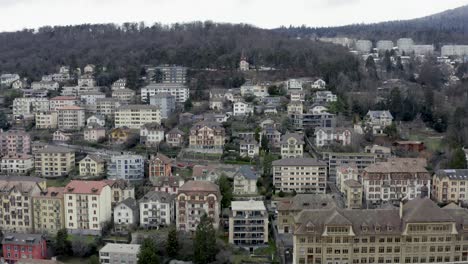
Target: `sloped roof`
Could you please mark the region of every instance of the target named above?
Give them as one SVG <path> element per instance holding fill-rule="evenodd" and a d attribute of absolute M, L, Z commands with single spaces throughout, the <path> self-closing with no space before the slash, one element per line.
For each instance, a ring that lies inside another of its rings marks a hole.
<path fill-rule="evenodd" d="M 449 215 L 445 214 L 443 210 L 439 207 L 431 200 L 428 198 L 416 198 L 409 201 L 403 205 L 403 218 L 405 222 L 410 223 L 440 222 L 454 222 L 454 219 Z"/>
<path fill-rule="evenodd" d="M 182 185 L 179 189 L 179 193 L 182 192 L 214 192 L 220 195 L 220 193 L 219 186 L 211 182 L 207 181 L 189 181 Z"/>
<path fill-rule="evenodd" d="M 287 133 L 281 137 L 281 144 L 288 144 L 288 139 L 292 137 L 292 138 L 296 139 L 298 145 L 299 144 L 304 144 L 304 136 L 300 134 L 296 133 Z"/>
<path fill-rule="evenodd" d="M 325 162 L 310 158 L 283 158 L 285 159 L 276 160 L 272 162 L 273 167 L 274 166 L 324 166 L 328 165 Z"/>
<path fill-rule="evenodd" d="M 445 170 L 438 170 L 435 175 L 436 177 L 441 178 L 447 177 L 452 180 L 468 180 L 468 169 L 447 169 Z"/>
<path fill-rule="evenodd" d="M 139 200 L 140 204 L 142 202 L 153 201 L 168 202 L 168 203 L 174 200 L 175 199 L 175 195 L 164 192 L 151 191 L 147 193 L 141 198 Z"/>
<path fill-rule="evenodd" d="M 282 201 L 278 205 L 278 210 L 291 210 L 295 211 L 300 210 L 323 209 L 330 209 L 336 207 L 335 201 L 330 195 L 324 194 L 297 194 L 297 195 L 287 200 Z"/>
<path fill-rule="evenodd" d="M 252 180 L 256 180 L 259 178 L 257 173 L 254 172 L 250 166 L 249 166 L 243 165 L 245 166 L 241 166 L 238 171 L 235 175 L 235 176 L 240 175 L 247 179 Z"/>
<path fill-rule="evenodd" d="M 138 208 L 138 204 L 136 200 L 134 198 L 128 197 L 130 198 L 127 198 L 120 202 L 115 206 L 117 206 L 121 204 L 123 204 L 129 208 L 133 210 L 137 209 Z"/>
<path fill-rule="evenodd" d="M 428 172 L 426 168 L 427 164 L 426 159 L 418 158 L 390 158 L 385 162 L 379 162 L 368 166 L 364 171 L 371 173 L 399 173 L 397 172 L 406 173 L 426 173 Z"/>
<path fill-rule="evenodd" d="M 150 160 L 150 161 L 153 160 L 157 159 L 162 161 L 164 164 L 168 164 L 172 163 L 172 160 L 170 158 L 163 154 L 159 152 L 157 154 L 152 156 Z"/>
<path fill-rule="evenodd" d="M 99 195 L 103 189 L 105 187 L 109 185 L 104 181 L 85 181 L 73 180 L 65 186 L 65 193 L 78 194 L 88 194 Z"/>

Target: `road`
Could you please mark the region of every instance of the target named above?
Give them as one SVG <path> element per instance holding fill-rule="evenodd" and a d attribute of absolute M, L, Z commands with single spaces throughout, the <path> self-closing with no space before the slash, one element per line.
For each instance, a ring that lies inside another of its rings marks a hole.
<path fill-rule="evenodd" d="M 53 145 L 64 147 L 75 150 L 77 152 L 85 152 L 91 154 L 95 154 L 101 156 L 108 156 L 119 155 L 123 152 L 119 151 L 115 151 L 106 149 L 100 149 L 87 146 L 75 145 L 67 144 L 65 143 L 51 142 L 52 146 Z"/>

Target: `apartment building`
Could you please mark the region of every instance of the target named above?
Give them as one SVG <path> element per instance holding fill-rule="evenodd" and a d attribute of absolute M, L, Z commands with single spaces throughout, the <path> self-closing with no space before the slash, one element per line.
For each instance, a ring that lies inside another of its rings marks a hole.
<path fill-rule="evenodd" d="M 160 124 L 154 123 L 147 123 L 140 128 L 140 143 L 149 146 L 155 146 L 159 145 L 163 140 L 164 142 L 165 135 L 164 126 L 163 128 Z"/>
<path fill-rule="evenodd" d="M 117 230 L 125 231 L 132 227 L 136 227 L 139 222 L 139 206 L 137 202 L 134 198 L 128 198 L 116 204 L 113 210 L 113 215 L 114 225 Z"/>
<path fill-rule="evenodd" d="M 157 228 L 170 225 L 174 222 L 176 216 L 175 203 L 175 195 L 163 192 L 150 191 L 143 196 L 139 201 L 140 219 L 140 227 L 147 228 Z"/>
<path fill-rule="evenodd" d="M 375 154 L 369 153 L 342 153 L 326 152 L 322 152 L 323 159 L 328 165 L 328 177 L 329 181 L 336 182 L 337 174 L 337 168 L 341 166 L 354 165 L 358 168 L 358 174 L 362 174 L 365 168 L 370 165 L 375 163 Z"/>
<path fill-rule="evenodd" d="M 277 191 L 304 193 L 326 193 L 327 171 L 327 167 L 326 163 L 315 159 L 307 158 L 285 158 L 287 159 L 276 160 L 272 162 L 273 176 L 273 185 Z"/>
<path fill-rule="evenodd" d="M 87 156 L 78 162 L 79 170 L 79 176 L 84 178 L 91 177 L 97 177 L 102 176 L 105 172 L 105 160 L 97 155 L 89 154 Z"/>
<path fill-rule="evenodd" d="M 235 102 L 233 105 L 233 115 L 236 116 L 243 116 L 251 114 L 253 114 L 254 110 L 254 109 L 253 105 L 250 104 L 245 102 L 239 101 L 240 102 Z"/>
<path fill-rule="evenodd" d="M 33 202 L 32 197 L 39 194 L 41 191 L 46 189 L 46 181 L 37 177 L 21 176 L 0 176 L 0 194 L 2 205 L 0 208 L 0 229 L 4 232 L 30 233 L 34 231 L 33 221 Z"/>
<path fill-rule="evenodd" d="M 259 175 L 249 166 L 245 165 L 240 167 L 238 171 L 234 174 L 233 179 L 233 194 L 238 195 L 256 195 L 257 193 L 257 182 L 259 178 Z"/>
<path fill-rule="evenodd" d="M 151 183 L 154 188 L 155 191 L 160 192 L 165 192 L 171 194 L 177 194 L 179 189 L 184 183 L 185 182 L 183 178 L 179 176 L 161 176 L 159 177 L 155 177 L 151 179 Z"/>
<path fill-rule="evenodd" d="M 28 175 L 34 168 L 34 160 L 32 156 L 27 154 L 15 154 L 11 155 L 6 155 L 1 158 L 0 163 L 0 170 L 1 174 L 14 175 Z"/>
<path fill-rule="evenodd" d="M 119 101 L 128 103 L 132 102 L 135 98 L 136 93 L 134 90 L 128 89 L 120 89 L 112 91 L 112 98 L 119 100 Z"/>
<path fill-rule="evenodd" d="M 254 96 L 262 98 L 267 96 L 269 95 L 268 91 L 268 87 L 263 85 L 259 85 L 245 84 L 240 87 L 241 96 Z"/>
<path fill-rule="evenodd" d="M 126 88 L 127 80 L 126 78 L 121 78 L 119 79 L 113 83 L 111 89 L 112 87 L 112 90 L 124 89 Z"/>
<path fill-rule="evenodd" d="M 172 65 L 160 65 L 153 68 L 147 69 L 147 72 L 151 73 L 154 79 L 159 82 L 166 83 L 180 83 L 182 84 L 186 82 L 186 78 L 188 69 L 187 67 Z M 160 74 L 156 74 L 157 71 Z"/>
<path fill-rule="evenodd" d="M 41 112 L 36 112 L 35 117 L 35 123 L 36 129 L 56 129 L 58 126 L 58 115 L 57 111 L 39 111 Z"/>
<path fill-rule="evenodd" d="M 226 138 L 225 131 L 224 127 L 220 124 L 215 122 L 202 121 L 192 126 L 189 133 L 189 147 L 191 151 L 205 153 L 222 153 Z"/>
<path fill-rule="evenodd" d="M 47 258 L 47 243 L 45 237 L 39 234 L 34 234 L 30 233 L 28 234 L 6 233 L 3 238 L 2 243 L 3 255 L 2 262 L 6 260 L 6 263 L 18 263 L 25 259 L 31 259 L 35 261 L 32 263 L 40 263 L 40 261 Z"/>
<path fill-rule="evenodd" d="M 111 160 L 107 168 L 108 172 L 108 179 L 122 179 L 131 181 L 140 180 L 144 180 L 144 164 L 145 160 L 143 156 L 137 155 L 123 154 L 125 155 L 115 155 L 111 157 Z"/>
<path fill-rule="evenodd" d="M 106 184 L 110 186 L 111 190 L 111 196 L 112 206 L 114 207 L 117 203 L 121 202 L 126 199 L 131 198 L 135 199 L 135 187 L 128 181 L 122 179 L 112 180 L 106 179 L 108 180 L 103 180 L 107 183 Z"/>
<path fill-rule="evenodd" d="M 166 142 L 169 146 L 174 147 L 179 147 L 183 146 L 185 133 L 178 129 L 178 128 L 174 128 L 168 132 L 165 137 L 166 138 Z"/>
<path fill-rule="evenodd" d="M 85 117 L 85 109 L 75 105 L 71 105 L 73 106 L 68 106 L 60 107 L 56 108 L 58 115 L 57 127 L 60 129 L 67 130 L 78 130 L 82 129 L 85 125 L 86 120 Z"/>
<path fill-rule="evenodd" d="M 31 138 L 29 134 L 23 130 L 10 130 L 5 132 L 0 129 L 0 155 L 10 155 L 23 154 L 27 154 L 31 153 Z"/>
<path fill-rule="evenodd" d="M 363 188 L 362 184 L 358 181 L 353 179 L 349 179 L 344 181 L 342 186 L 343 190 L 342 192 L 345 203 L 345 207 L 348 208 L 354 209 L 358 209 L 362 208 L 363 192 Z"/>
<path fill-rule="evenodd" d="M 172 160 L 163 154 L 161 153 L 157 153 L 156 155 L 152 155 L 148 161 L 149 167 L 148 173 L 150 181 L 153 181 L 153 178 L 162 177 L 172 176 Z"/>
<path fill-rule="evenodd" d="M 202 215 L 206 214 L 212 221 L 214 228 L 218 230 L 219 224 L 219 216 L 221 211 L 220 207 L 221 197 L 219 186 L 211 182 L 205 181 L 189 181 L 182 185 L 179 189 L 176 200 L 176 226 L 177 230 L 195 232 L 196 229 Z"/>
<path fill-rule="evenodd" d="M 136 244 L 122 244 L 106 243 L 106 245 L 99 250 L 99 263 L 108 263 L 131 264 L 138 264 L 138 255 L 140 251 L 140 245 Z"/>
<path fill-rule="evenodd" d="M 81 102 L 85 105 L 87 109 L 94 111 L 96 110 L 96 103 L 97 99 L 107 98 L 105 97 L 107 96 L 103 93 L 98 91 L 94 92 L 86 92 L 80 93 L 79 97 Z"/>
<path fill-rule="evenodd" d="M 294 133 L 287 133 L 281 137 L 281 143 L 280 141 L 281 149 L 281 157 L 284 158 L 301 158 L 303 157 L 303 153 L 304 137 L 302 134 Z"/>
<path fill-rule="evenodd" d="M 349 164 L 347 165 L 340 166 L 337 168 L 337 172 L 336 185 L 339 191 L 342 193 L 344 192 L 344 181 L 353 179 L 351 180 L 359 181 L 358 167 L 353 164 Z"/>
<path fill-rule="evenodd" d="M 24 98 L 15 98 L 13 101 L 13 113 L 14 117 L 32 117 L 38 112 L 45 111 L 49 111 L 50 105 L 49 99 L 47 98 L 37 98 L 31 97 L 27 98 L 23 97 Z"/>
<path fill-rule="evenodd" d="M 81 181 L 73 180 L 66 185 L 64 193 L 65 219 L 65 226 L 69 233 L 87 235 L 100 235 L 103 227 L 112 219 L 111 194 L 111 189 L 105 181 Z"/>
<path fill-rule="evenodd" d="M 104 98 L 100 99 L 96 99 L 96 113 L 101 115 L 108 116 L 113 116 L 115 113 L 116 109 L 120 107 L 122 104 L 119 100 L 112 98 Z"/>
<path fill-rule="evenodd" d="M 316 126 L 314 136 L 315 134 L 315 146 L 319 147 L 323 147 L 327 145 L 331 145 L 335 144 L 345 146 L 351 145 L 352 141 L 352 130 L 347 128 L 337 128 L 333 127 L 329 128 L 317 127 Z"/>
<path fill-rule="evenodd" d="M 85 141 L 93 142 L 97 142 L 101 140 L 106 138 L 106 130 L 105 128 L 95 124 L 93 124 L 91 125 L 86 127 L 83 132 L 83 136 Z"/>
<path fill-rule="evenodd" d="M 254 157 L 259 155 L 260 151 L 260 144 L 253 138 L 245 138 L 247 139 L 242 139 L 239 143 L 239 154 L 241 157 L 245 157 L 254 158 Z"/>
<path fill-rule="evenodd" d="M 33 202 L 34 228 L 35 232 L 39 233 L 43 233 L 47 234 L 52 235 L 56 234 L 59 229 L 65 228 L 65 224 L 64 199 L 64 187 L 49 187 L 36 194 L 33 197 Z"/>
<path fill-rule="evenodd" d="M 73 96 L 57 96 L 50 99 L 50 110 L 53 111 L 57 110 L 59 108 L 67 107 L 72 106 L 76 106 L 80 103 L 78 98 Z"/>
<path fill-rule="evenodd" d="M 159 107 L 155 106 L 147 105 L 125 105 L 118 108 L 115 113 L 115 128 L 123 127 L 127 127 L 133 129 L 140 129 L 144 125 L 148 123 L 154 123 L 161 124 L 161 115 Z"/>
<path fill-rule="evenodd" d="M 379 162 L 365 168 L 362 177 L 362 181 L 365 199 L 367 203 L 379 204 L 385 202 L 397 203 L 400 199 L 406 199 L 410 200 L 419 197 L 423 194 L 430 196 L 431 180 L 431 174 L 426 170 L 427 163 L 425 159 L 413 158 L 391 158 L 386 162 Z"/>
<path fill-rule="evenodd" d="M 465 220 L 468 216 L 468 210 L 457 207 L 440 208 L 428 198 L 417 198 L 404 204 L 398 209 L 380 209 L 376 210 L 350 209 L 304 210 L 295 219 L 293 263 L 412 263 L 465 263 L 468 259 L 467 224 Z"/>
<path fill-rule="evenodd" d="M 457 203 L 462 202 L 468 200 L 468 170 L 464 169 L 448 169 L 444 170 L 438 170 L 434 175 L 432 179 L 432 198 L 436 201 L 440 203 L 448 203 L 453 202 Z"/>
<path fill-rule="evenodd" d="M 190 98 L 190 92 L 188 87 L 181 83 L 153 83 L 149 85 L 141 88 L 141 100 L 144 102 L 149 102 L 150 98 L 158 94 L 164 93 L 164 94 L 168 93 L 175 97 L 175 101 L 178 103 L 183 103 Z"/>
<path fill-rule="evenodd" d="M 49 145 L 39 150 L 34 154 L 35 160 L 35 174 L 43 177 L 50 178 L 58 177 L 67 176 L 70 171 L 75 167 L 75 155 L 74 151 L 68 148 L 56 146 Z"/>
<path fill-rule="evenodd" d="M 391 113 L 387 110 L 383 111 L 370 111 L 366 114 L 365 118 L 365 122 L 367 129 L 371 130 L 374 135 L 379 134 L 383 134 L 386 127 L 392 125 L 393 121 L 393 117 Z"/>
<path fill-rule="evenodd" d="M 255 201 L 251 200 L 249 201 L 232 201 L 231 205 L 231 209 L 229 217 L 229 243 L 233 244 L 240 247 L 246 248 L 252 251 L 256 248 L 267 245 L 269 236 L 268 229 L 268 214 L 263 201 Z"/>
<path fill-rule="evenodd" d="M 155 95 L 150 97 L 150 101 L 149 104 L 152 105 L 158 106 L 161 110 L 161 118 L 164 119 L 168 118 L 175 111 L 176 107 L 176 97 L 169 93 L 159 93 Z"/>

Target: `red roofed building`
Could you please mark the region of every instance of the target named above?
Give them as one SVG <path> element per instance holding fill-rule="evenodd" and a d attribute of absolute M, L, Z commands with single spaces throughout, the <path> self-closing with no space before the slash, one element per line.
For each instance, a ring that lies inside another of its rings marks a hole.
<path fill-rule="evenodd" d="M 14 233 L 10 234 L 6 233 L 2 241 L 3 253 L 3 257 L 6 263 L 15 263 L 19 260 L 24 259 L 45 259 L 47 256 L 47 244 L 45 239 L 42 235 L 34 234 L 20 234 Z"/>
<path fill-rule="evenodd" d="M 171 172 L 172 166 L 172 160 L 166 156 L 160 153 L 155 154 L 157 155 L 152 155 L 149 161 L 149 177 L 152 182 L 152 178 L 156 177 L 167 176 L 171 176 L 172 174 L 172 170 Z"/>
<path fill-rule="evenodd" d="M 111 220 L 112 215 L 111 196 L 111 187 L 104 181 L 80 181 L 74 180 L 65 186 L 64 194 L 65 216 L 65 226 L 70 233 L 75 234 L 96 235 L 100 235 L 104 225 Z"/>

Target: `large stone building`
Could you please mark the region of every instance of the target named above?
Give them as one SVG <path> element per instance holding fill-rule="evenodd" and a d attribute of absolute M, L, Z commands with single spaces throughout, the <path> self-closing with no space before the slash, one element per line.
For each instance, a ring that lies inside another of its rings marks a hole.
<path fill-rule="evenodd" d="M 64 188 L 62 187 L 49 187 L 34 195 L 33 198 L 34 229 L 36 233 L 56 234 L 58 230 L 59 230 L 65 227 L 64 210 L 64 198 L 63 200 Z"/>
<path fill-rule="evenodd" d="M 468 170 L 464 169 L 449 169 L 445 170 L 440 170 L 435 173 L 433 177 L 432 186 L 432 197 L 436 202 L 442 203 L 455 202 L 455 203 L 467 201 L 468 199 Z"/>
<path fill-rule="evenodd" d="M 251 200 L 249 201 L 233 201 L 231 204 L 231 210 L 229 218 L 229 243 L 252 250 L 258 247 L 263 246 L 268 244 L 268 213 L 263 201 L 255 201 Z"/>
<path fill-rule="evenodd" d="M 176 226 L 178 230 L 185 231 L 195 232 L 201 217 L 205 214 L 212 219 L 212 222 L 215 229 L 218 229 L 219 225 L 219 216 L 221 212 L 220 203 L 222 198 L 218 185 L 207 181 L 189 181 L 182 185 L 179 189 L 176 200 Z"/>
<path fill-rule="evenodd" d="M 57 146 L 48 145 L 43 148 L 35 152 L 35 174 L 43 177 L 50 178 L 67 176 L 70 171 L 75 167 L 75 155 L 74 151 L 68 148 L 61 147 Z"/>
<path fill-rule="evenodd" d="M 273 173 L 273 185 L 277 191 L 304 193 L 325 193 L 326 189 L 327 175 L 327 167 L 326 163 L 315 159 L 307 158 L 289 158 L 273 161 L 272 165 Z"/>
<path fill-rule="evenodd" d="M 176 216 L 175 203 L 175 195 L 163 192 L 150 191 L 143 196 L 139 201 L 140 219 L 140 226 L 144 228 L 157 228 L 167 226 L 173 224 Z"/>
<path fill-rule="evenodd" d="M 140 129 L 144 125 L 148 123 L 155 123 L 160 124 L 161 120 L 160 108 L 156 106 L 148 105 L 125 105 L 118 108 L 115 113 L 115 128 L 123 127 L 127 127 L 133 129 Z"/>
<path fill-rule="evenodd" d="M 391 158 L 386 162 L 381 162 L 371 165 L 364 169 L 362 177 L 362 181 L 365 199 L 366 203 L 378 204 L 385 202 L 395 203 L 402 199 L 413 199 L 424 194 L 430 196 L 431 177 L 430 173 L 426 170 L 427 163 L 425 159 L 409 158 Z"/>
<path fill-rule="evenodd" d="M 190 129 L 189 136 L 189 146 L 190 150 L 194 152 L 207 153 L 222 153 L 226 138 L 225 131 L 224 127 L 220 123 L 203 121 L 196 124 Z"/>
<path fill-rule="evenodd" d="M 281 143 L 280 141 L 281 149 L 281 157 L 284 158 L 301 158 L 303 157 L 303 153 L 304 137 L 302 134 L 294 133 L 287 133 L 281 137 Z"/>
<path fill-rule="evenodd" d="M 340 209 L 336 208 L 315 210 L 305 210 L 296 216 L 295 221 L 293 263 L 298 264 L 339 263 L 466 263 L 468 259 L 468 224 L 466 220 L 468 216 L 468 210 L 454 206 L 440 208 L 428 198 L 416 198 L 403 205 L 398 209 L 380 209 L 374 210 L 352 209 Z"/>

